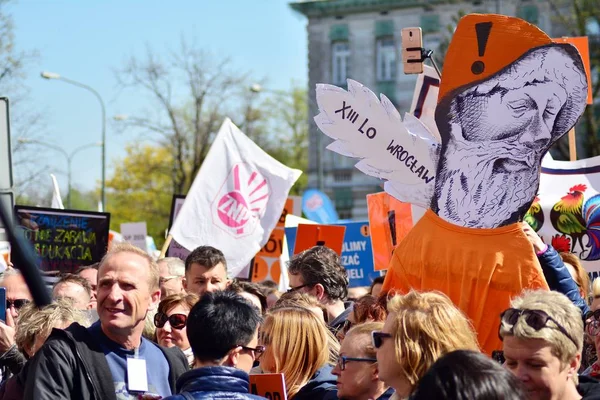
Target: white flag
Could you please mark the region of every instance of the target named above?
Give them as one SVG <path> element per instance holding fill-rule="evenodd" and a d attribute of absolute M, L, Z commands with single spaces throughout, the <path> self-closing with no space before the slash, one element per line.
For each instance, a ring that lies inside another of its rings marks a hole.
<path fill-rule="evenodd" d="M 184 203 L 171 229 L 170 233 L 175 240 L 190 251 L 201 245 L 210 245 L 222 251 L 227 259 L 229 276 L 234 277 L 245 267 L 268 240 L 281 215 L 290 189 L 302 172 L 287 167 L 270 156 L 253 142 L 227 118 L 220 129 L 210 150 L 187 195 Z"/>
<path fill-rule="evenodd" d="M 52 180 L 53 186 L 53 193 L 51 205 L 51 208 L 60 209 L 64 209 L 64 207 L 61 196 L 59 187 L 56 178 L 53 174 L 49 174 Z"/>

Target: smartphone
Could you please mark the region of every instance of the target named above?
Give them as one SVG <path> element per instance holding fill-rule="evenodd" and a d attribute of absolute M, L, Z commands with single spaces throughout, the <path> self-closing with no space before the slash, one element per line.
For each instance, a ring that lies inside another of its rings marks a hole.
<path fill-rule="evenodd" d="M 2 287 L 0 287 L 0 319 L 4 322 L 6 322 L 6 288 Z"/>
<path fill-rule="evenodd" d="M 423 67 L 422 50 L 423 46 L 422 31 L 421 27 L 412 27 L 410 28 L 404 28 L 401 30 L 402 52 L 403 65 L 405 74 L 419 74 L 423 73 Z"/>

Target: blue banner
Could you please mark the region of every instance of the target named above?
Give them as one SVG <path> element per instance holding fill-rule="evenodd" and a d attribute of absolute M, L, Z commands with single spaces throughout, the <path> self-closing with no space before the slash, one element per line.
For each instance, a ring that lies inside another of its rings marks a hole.
<path fill-rule="evenodd" d="M 336 224 L 331 225 L 342 225 L 346 227 L 341 261 L 347 272 L 349 279 L 349 287 L 354 287 L 369 286 L 376 277 L 380 276 L 380 272 L 374 270 L 374 263 L 372 245 L 368 222 L 348 222 L 350 223 Z M 297 228 L 285 228 L 285 233 L 287 241 L 290 259 L 293 255 L 293 251 L 295 244 Z"/>
<path fill-rule="evenodd" d="M 302 209 L 307 219 L 311 220 L 320 224 L 333 224 L 339 221 L 338 215 L 332 202 L 326 194 L 316 189 L 309 189 L 304 192 L 302 200 Z"/>

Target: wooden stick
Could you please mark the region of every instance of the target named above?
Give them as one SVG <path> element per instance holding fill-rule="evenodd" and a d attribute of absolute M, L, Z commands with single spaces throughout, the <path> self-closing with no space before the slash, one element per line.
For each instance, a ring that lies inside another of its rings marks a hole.
<path fill-rule="evenodd" d="M 575 129 L 573 128 L 568 132 L 569 152 L 570 157 L 570 161 L 575 161 L 577 160 L 577 156 L 576 141 Z"/>
<path fill-rule="evenodd" d="M 161 250 L 161 252 L 158 258 L 159 259 L 165 258 L 166 253 L 170 244 L 172 240 L 172 235 L 169 234 L 166 239 Z"/>

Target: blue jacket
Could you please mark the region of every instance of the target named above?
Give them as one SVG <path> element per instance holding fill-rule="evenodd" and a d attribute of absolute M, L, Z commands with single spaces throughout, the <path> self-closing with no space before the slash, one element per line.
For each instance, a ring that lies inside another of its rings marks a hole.
<path fill-rule="evenodd" d="M 582 317 L 585 317 L 586 313 L 590 310 L 585 300 L 581 296 L 579 289 L 559 254 L 552 246 L 548 245 L 547 249 L 542 255 L 538 256 L 543 272 L 550 289 L 561 293 L 567 296 L 582 312 Z"/>
<path fill-rule="evenodd" d="M 326 365 L 317 370 L 309 382 L 299 390 L 297 394 L 293 398 L 293 400 L 322 400 L 337 399 L 337 377 L 332 374 L 333 366 L 326 364 Z"/>
<path fill-rule="evenodd" d="M 177 381 L 176 388 L 178 394 L 164 398 L 163 400 L 202 400 L 225 399 L 243 400 L 250 399 L 265 399 L 262 397 L 249 394 L 249 377 L 247 373 L 237 368 L 218 366 L 212 367 L 204 367 L 194 369 L 183 374 Z"/>

